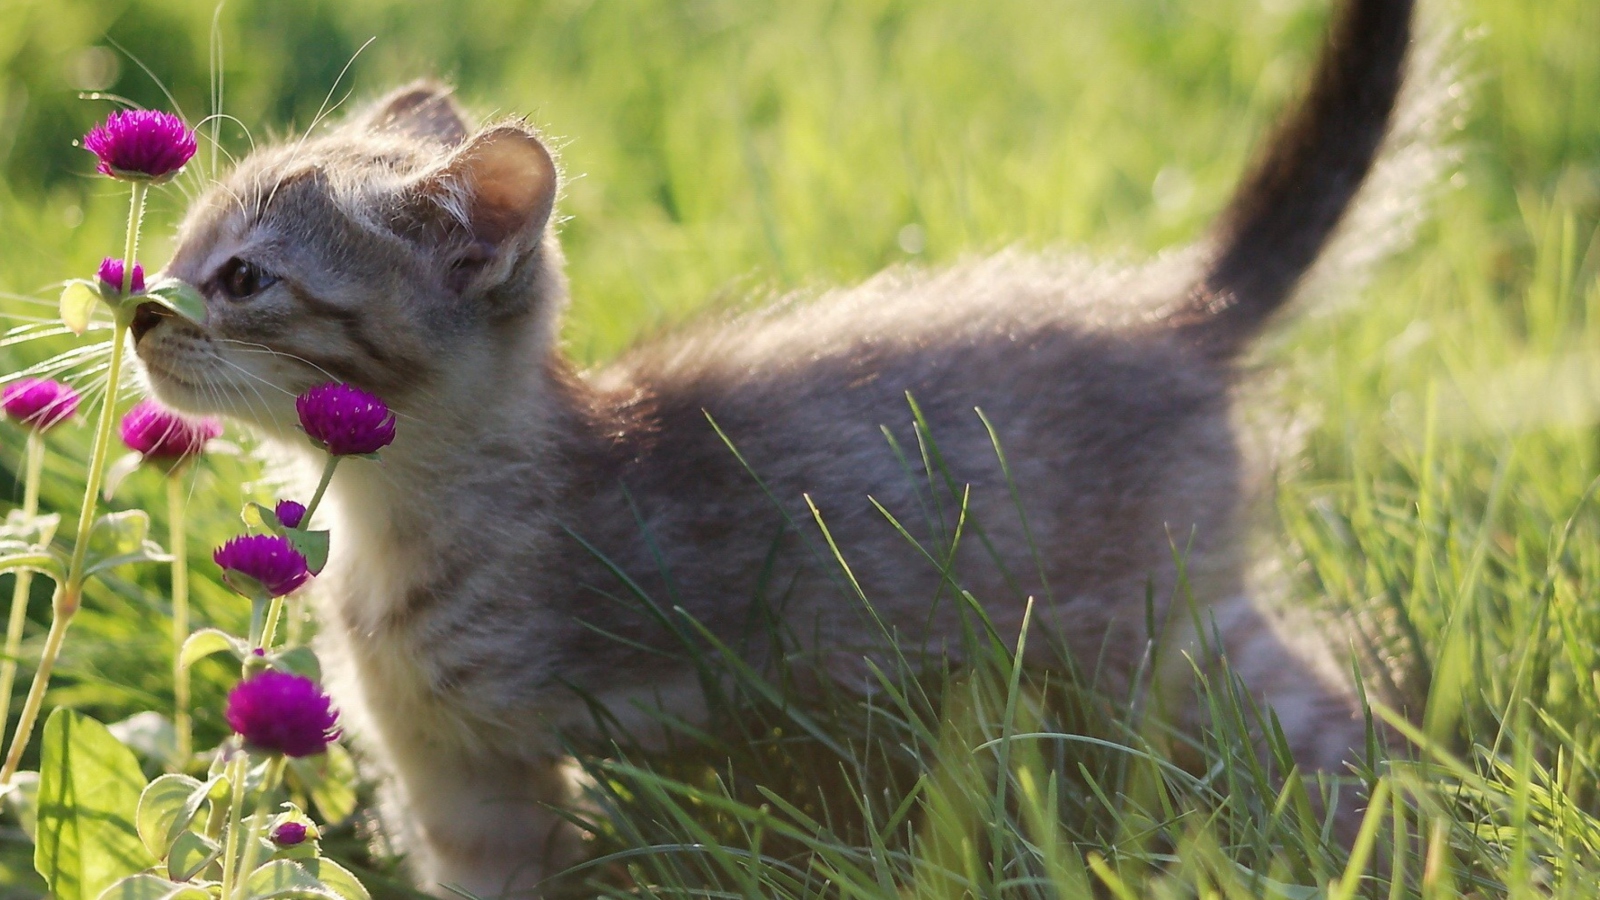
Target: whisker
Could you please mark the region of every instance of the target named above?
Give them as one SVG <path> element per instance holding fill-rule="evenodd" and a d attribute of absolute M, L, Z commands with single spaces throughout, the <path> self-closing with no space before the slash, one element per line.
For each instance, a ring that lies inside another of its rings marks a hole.
<path fill-rule="evenodd" d="M 46 338 L 74 334 L 72 330 L 63 325 L 54 324 L 49 320 L 41 320 L 40 322 L 18 327 L 7 331 L 4 338 L 0 340 L 0 347 L 26 343 Z M 91 322 L 86 331 L 104 331 L 111 330 L 113 326 L 108 322 Z M 34 329 L 28 331 L 22 329 Z"/>
<path fill-rule="evenodd" d="M 266 385 L 287 395 L 293 396 L 292 392 L 270 382 L 234 363 L 219 356 L 217 359 L 222 363 L 248 377 L 253 381 Z M 249 382 L 244 382 L 261 402 L 261 412 L 270 418 L 275 429 L 281 430 L 281 423 L 276 413 L 255 385 Z M 255 406 L 246 398 L 242 398 L 246 404 L 248 410 L 255 411 Z"/>
<path fill-rule="evenodd" d="M 207 118 L 212 126 L 210 138 L 210 175 L 214 182 L 217 176 L 220 129 L 223 102 L 224 52 L 220 22 L 224 2 L 218 2 L 214 10 L 209 36 L 208 59 L 210 66 L 211 107 L 210 114 Z M 206 120 L 196 124 L 196 131 Z"/>
<path fill-rule="evenodd" d="M 263 353 L 281 357 L 306 365 L 332 381 L 340 380 L 324 368 L 303 357 L 275 349 L 262 344 L 231 339 L 224 339 L 218 338 L 218 343 L 228 344 L 240 348 L 240 352 L 246 352 Z"/>
<path fill-rule="evenodd" d="M 150 78 L 172 106 L 174 112 L 186 122 L 189 118 L 183 111 L 177 100 L 159 76 L 137 56 L 115 40 L 107 36 L 106 41 L 125 55 Z"/>
<path fill-rule="evenodd" d="M 80 365 L 96 361 L 103 357 L 109 358 L 110 350 L 109 343 L 75 348 L 17 371 L 0 376 L 0 385 L 22 378 L 40 375 L 48 375 L 52 376 L 68 372 Z"/>
<path fill-rule="evenodd" d="M 324 116 L 341 106 L 350 96 L 349 91 L 330 109 L 329 104 L 343 79 L 361 54 L 377 40 L 375 36 L 370 38 L 354 52 L 335 79 L 311 123 L 302 134 L 288 158 L 291 162 L 295 160 L 302 148 Z M 269 207 L 282 183 L 281 179 L 273 188 L 260 206 L 262 211 Z"/>

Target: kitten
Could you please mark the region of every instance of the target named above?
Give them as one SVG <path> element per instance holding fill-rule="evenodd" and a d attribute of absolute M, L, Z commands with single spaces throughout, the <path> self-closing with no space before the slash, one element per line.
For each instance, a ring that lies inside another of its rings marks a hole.
<path fill-rule="evenodd" d="M 335 547 L 320 584 L 323 648 L 348 729 L 390 775 L 410 833 L 410 854 L 425 885 L 457 884 L 487 897 L 539 881 L 559 822 L 541 803 L 561 795 L 555 728 L 581 728 L 590 718 L 568 685 L 579 687 L 627 719 L 643 701 L 693 716 L 700 692 L 688 666 L 636 646 L 675 647 L 659 620 L 613 600 L 638 589 L 682 608 L 730 642 L 744 629 L 760 583 L 785 586 L 784 623 L 820 659 L 848 672 L 871 649 L 870 630 L 821 558 L 807 498 L 816 505 L 876 610 L 908 643 L 939 649 L 959 625 L 950 602 L 929 610 L 942 577 L 869 503 L 869 495 L 905 523 L 920 522 L 918 491 L 878 429 L 914 447 L 906 396 L 913 396 L 999 562 L 974 539 L 962 542 L 956 566 L 1005 634 L 1017 634 L 1026 596 L 1038 598 L 1037 627 L 1126 685 L 1145 646 L 1147 588 L 1162 613 L 1179 580 L 1171 542 L 1186 548 L 1186 576 L 1196 598 L 1211 605 L 1237 669 L 1277 708 L 1303 766 L 1336 770 L 1365 737 L 1348 694 L 1288 651 L 1244 597 L 1239 530 L 1243 469 L 1229 410 L 1240 357 L 1322 251 L 1371 167 L 1388 127 L 1412 37 L 1410 0 L 1349 0 L 1338 17 L 1306 100 L 1284 124 L 1205 242 L 1156 266 L 1126 273 L 1017 252 L 933 272 L 896 270 L 806 303 L 698 326 L 632 351 L 595 373 L 577 373 L 557 345 L 567 288 L 551 219 L 560 180 L 553 156 L 530 128 L 513 120 L 475 129 L 440 86 L 409 86 L 329 134 L 255 152 L 190 210 L 166 273 L 190 281 L 208 297 L 204 327 L 143 308 L 132 333 L 155 394 L 178 409 L 243 417 L 282 458 L 314 463 L 293 425 L 292 395 L 332 377 L 378 392 L 400 413 L 399 437 L 381 462 L 341 465 L 325 508 Z M 1022 495 L 1023 524 L 977 406 L 993 425 Z M 739 449 L 748 471 L 706 419 Z"/>

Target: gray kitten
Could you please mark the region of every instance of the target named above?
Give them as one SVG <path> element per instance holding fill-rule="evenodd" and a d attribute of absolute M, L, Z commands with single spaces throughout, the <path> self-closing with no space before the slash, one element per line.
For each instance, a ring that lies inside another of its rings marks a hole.
<path fill-rule="evenodd" d="M 242 417 L 282 459 L 316 464 L 294 427 L 293 395 L 332 376 L 378 393 L 400 413 L 399 437 L 380 463 L 341 466 L 325 509 L 335 548 L 320 584 L 323 647 L 349 730 L 391 776 L 420 880 L 434 888 L 452 882 L 486 896 L 539 881 L 558 822 L 540 803 L 562 796 L 556 728 L 583 728 L 590 716 L 568 686 L 573 684 L 641 727 L 645 702 L 692 716 L 701 701 L 693 671 L 674 657 L 637 648 L 677 646 L 658 619 L 614 600 L 637 590 L 683 609 L 731 643 L 746 626 L 760 584 L 784 585 L 783 624 L 820 663 L 852 677 L 875 633 L 816 553 L 815 504 L 868 598 L 906 645 L 941 649 L 958 632 L 959 611 L 948 601 L 929 609 L 943 576 L 868 500 L 909 524 L 921 521 L 918 490 L 879 429 L 914 447 L 906 394 L 918 403 L 944 462 L 996 553 L 964 540 L 955 567 L 1006 635 L 1018 632 L 1026 597 L 1038 598 L 1037 627 L 1126 688 L 1146 644 L 1146 591 L 1162 614 L 1179 581 L 1172 543 L 1185 547 L 1188 585 L 1215 616 L 1236 667 L 1276 707 L 1303 766 L 1335 770 L 1365 736 L 1348 694 L 1289 651 L 1244 598 L 1240 528 L 1243 468 L 1229 409 L 1240 356 L 1319 256 L 1372 166 L 1392 115 L 1411 39 L 1411 0 L 1348 0 L 1336 21 L 1306 99 L 1280 129 L 1205 242 L 1159 265 L 1127 273 L 1015 252 L 935 272 L 894 271 L 811 301 L 697 326 L 632 351 L 595 373 L 577 373 L 557 345 L 567 290 L 552 220 L 559 170 L 537 134 L 519 121 L 474 128 L 440 86 L 410 86 L 331 133 L 256 152 L 192 207 L 167 270 L 205 293 L 210 318 L 202 328 L 144 307 L 132 332 L 155 394 L 175 408 Z M 977 407 L 992 425 L 1022 496 L 1020 516 Z"/>

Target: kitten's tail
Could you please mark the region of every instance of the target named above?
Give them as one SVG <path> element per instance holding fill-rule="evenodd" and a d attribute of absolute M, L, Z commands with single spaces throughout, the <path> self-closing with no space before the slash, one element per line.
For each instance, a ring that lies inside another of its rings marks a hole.
<path fill-rule="evenodd" d="M 1346 0 L 1330 30 L 1306 98 L 1283 122 L 1215 225 L 1209 266 L 1170 321 L 1184 338 L 1220 362 L 1235 358 L 1290 295 L 1327 244 L 1378 157 L 1400 93 L 1412 36 L 1414 0 Z"/>

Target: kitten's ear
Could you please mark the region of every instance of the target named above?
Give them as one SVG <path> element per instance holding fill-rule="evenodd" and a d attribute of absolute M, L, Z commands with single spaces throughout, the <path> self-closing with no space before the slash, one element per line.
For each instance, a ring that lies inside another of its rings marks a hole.
<path fill-rule="evenodd" d="M 368 131 L 397 133 L 416 138 L 437 141 L 450 147 L 459 144 L 468 136 L 470 129 L 465 113 L 454 98 L 449 87 L 433 80 L 421 80 L 396 90 L 380 100 L 358 119 L 358 125 Z"/>
<path fill-rule="evenodd" d="M 518 261 L 538 243 L 553 209 L 559 177 L 552 157 L 532 130 L 516 122 L 486 128 L 463 143 L 441 165 L 419 176 L 413 187 L 424 217 L 422 233 L 437 241 L 450 271 L 446 281 L 459 292 L 490 287 L 506 279 Z"/>

